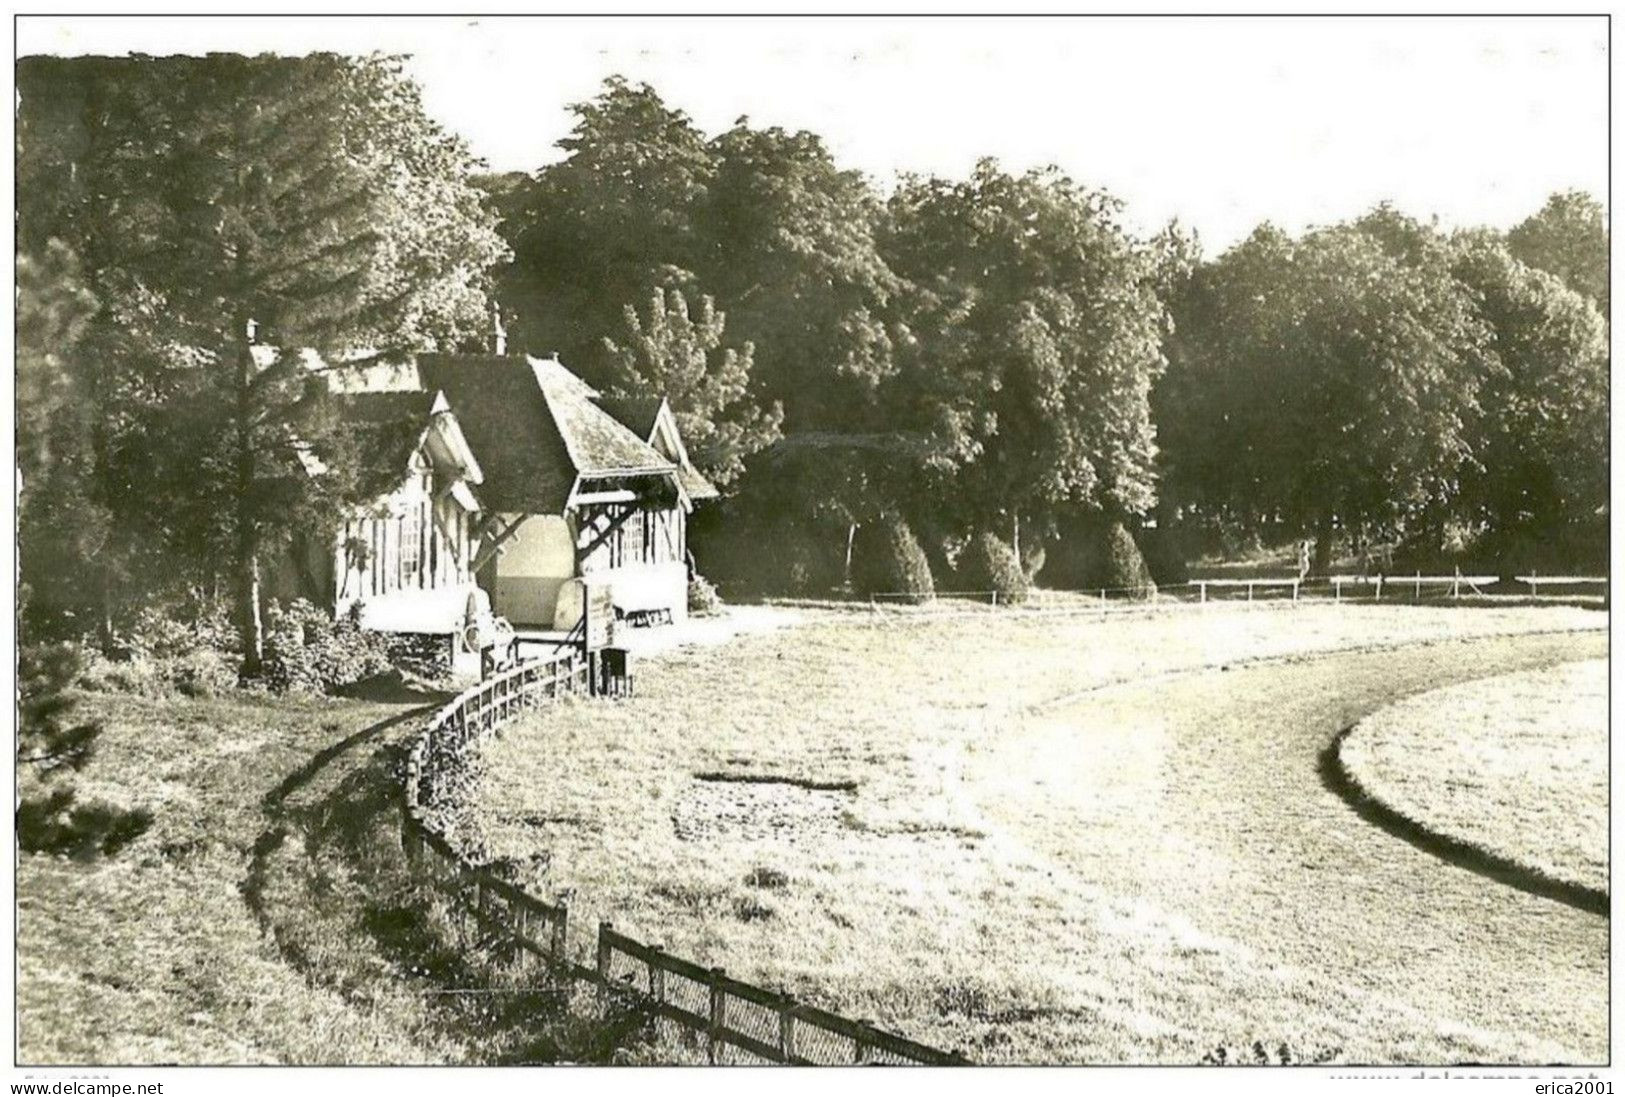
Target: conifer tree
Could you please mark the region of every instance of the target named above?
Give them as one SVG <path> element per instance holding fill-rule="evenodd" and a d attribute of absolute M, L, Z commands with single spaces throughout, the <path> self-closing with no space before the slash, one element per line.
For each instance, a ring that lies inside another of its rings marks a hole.
<path fill-rule="evenodd" d="M 318 56 L 34 60 L 20 72 L 25 117 L 19 175 L 59 190 L 23 215 L 23 234 L 77 237 L 106 279 L 107 325 L 147 366 L 156 383 L 105 389 L 108 401 L 136 405 L 101 409 L 108 422 L 125 412 L 140 423 L 121 447 L 108 447 L 101 472 L 112 483 L 146 477 L 145 497 L 159 497 L 163 535 L 201 560 L 229 559 L 245 668 L 257 673 L 263 649 L 259 569 L 265 552 L 293 532 L 334 520 L 333 499 L 346 491 L 346 442 L 324 409 L 326 386 L 308 352 L 332 364 L 412 349 L 450 349 L 485 326 L 485 273 L 505 252 L 470 177 L 474 163 L 464 147 L 425 116 L 416 90 L 391 58 Z"/>

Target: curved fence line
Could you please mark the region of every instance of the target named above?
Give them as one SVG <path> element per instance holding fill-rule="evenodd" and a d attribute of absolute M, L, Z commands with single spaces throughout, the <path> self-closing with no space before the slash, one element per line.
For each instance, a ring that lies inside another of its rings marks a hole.
<path fill-rule="evenodd" d="M 569 957 L 569 907 L 540 899 L 461 856 L 436 825 L 433 817 L 468 780 L 466 750 L 475 740 L 549 700 L 586 690 L 590 668 L 587 658 L 573 647 L 569 652 L 521 664 L 464 691 L 432 716 L 407 759 L 401 848 L 412 865 L 437 890 L 493 937 L 504 939 L 517 957 L 527 955 L 569 976 L 594 983 L 603 994 L 628 996 L 652 1014 L 705 1036 L 710 1062 L 744 1061 L 804 1065 L 960 1065 L 969 1061 L 958 1052 L 946 1052 L 730 977 L 721 968 L 707 968 L 617 932 L 608 921 L 598 925 L 594 966 L 581 965 Z"/>

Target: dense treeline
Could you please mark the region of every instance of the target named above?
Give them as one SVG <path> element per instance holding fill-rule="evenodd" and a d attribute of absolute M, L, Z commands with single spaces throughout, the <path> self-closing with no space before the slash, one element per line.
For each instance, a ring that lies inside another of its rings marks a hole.
<path fill-rule="evenodd" d="M 906 523 L 941 572 L 979 534 L 990 532 L 1014 548 L 1048 535 L 1068 516 L 1133 520 L 1156 500 L 1155 446 L 1148 395 L 1161 370 L 1169 317 L 1157 290 L 1171 260 L 1159 242 L 1138 243 L 1119 225 L 1120 203 L 1050 170 L 1014 175 L 983 161 L 966 180 L 905 178 L 888 198 L 858 173 L 841 170 L 817 135 L 751 126 L 747 118 L 710 139 L 648 88 L 612 79 L 595 100 L 577 105 L 564 159 L 527 178 L 493 182 L 515 258 L 499 277 L 499 292 L 517 344 L 533 352 L 556 352 L 601 387 L 660 389 L 661 353 L 627 356 L 626 341 L 648 343 L 635 303 L 674 301 L 663 313 L 667 331 L 691 326 L 681 305 L 703 301 L 708 345 L 750 367 L 750 385 L 720 413 L 710 469 L 738 483 L 731 503 L 714 515 L 706 562 L 730 579 L 813 590 L 854 578 L 851 555 L 865 543 L 899 544 L 883 530 Z M 764 538 L 795 542 L 778 574 L 760 574 L 754 545 Z"/>
<path fill-rule="evenodd" d="M 1447 234 L 1383 207 L 1353 221 L 1290 238 L 1267 224 L 1221 257 L 1197 267 L 1171 297 L 1176 331 L 1170 342 L 1171 367 L 1156 395 L 1163 453 L 1163 514 L 1249 532 L 1275 530 L 1316 539 L 1316 568 L 1324 568 L 1338 539 L 1357 550 L 1396 548 L 1422 563 L 1453 560 L 1513 573 L 1523 568 L 1606 567 L 1607 341 L 1601 302 L 1536 265 L 1554 252 L 1525 252 L 1519 238 L 1549 238 L 1551 223 L 1566 223 L 1574 264 L 1606 262 L 1606 236 L 1598 206 L 1581 221 L 1572 212 L 1589 200 L 1563 194 L 1506 238 L 1484 229 Z"/>
<path fill-rule="evenodd" d="M 1604 566 L 1606 551 L 1606 231 L 1600 206 L 1582 194 L 1561 194 L 1511 232 L 1446 232 L 1386 208 L 1293 237 L 1267 224 L 1224 254 L 1204 259 L 1196 240 L 1176 225 L 1143 241 L 1119 224 L 1120 204 L 1051 170 L 1014 175 L 984 161 L 965 180 L 903 178 L 889 196 L 835 163 L 818 136 L 739 123 L 710 139 L 648 87 L 611 80 L 594 100 L 577 106 L 563 161 L 494 184 L 515 258 L 499 275 L 499 294 L 526 349 L 557 352 L 602 385 L 657 388 L 681 353 L 628 356 L 626 339 L 647 341 L 634 303 L 655 302 L 649 315 L 730 356 L 729 410 L 701 414 L 727 439 L 708 458 L 735 490 L 704 556 L 727 577 L 785 590 L 863 581 L 850 560 L 862 527 L 910 526 L 946 587 L 965 547 L 991 535 L 1031 565 L 1042 546 L 1048 582 L 1131 585 L 1139 565 L 1123 557 L 1124 528 L 1143 528 L 1157 569 L 1176 578 L 1183 556 L 1312 538 L 1319 570 L 1338 552 L 1502 568 Z M 765 576 L 753 547 L 766 537 L 790 545 Z M 687 301 L 704 302 L 703 325 L 686 320 Z"/>
<path fill-rule="evenodd" d="M 1164 581 L 1191 555 L 1312 538 L 1318 566 L 1351 551 L 1507 569 L 1606 565 L 1607 231 L 1595 200 L 1563 193 L 1510 232 L 1443 230 L 1385 208 L 1293 236 L 1269 225 L 1215 257 L 1175 225 L 1145 240 L 1124 228 L 1121 203 L 1052 169 L 1013 173 L 985 160 L 962 179 L 904 177 L 889 191 L 838 165 L 818 135 L 739 122 L 708 136 L 648 87 L 613 79 L 575 111 L 562 159 L 526 176 L 484 176 L 461 143 L 432 122 L 394 60 L 311 58 L 25 59 L 19 68 L 19 400 L 23 575 L 30 628 L 114 636 L 143 609 L 211 598 L 231 605 L 241 657 L 252 670 L 263 648 L 258 561 L 287 538 L 324 535 L 348 490 L 345 438 L 323 432 L 322 391 L 298 361 L 304 347 L 336 359 L 480 346 L 499 301 L 515 350 L 556 354 L 607 393 L 669 395 L 693 453 L 728 495 L 695 519 L 700 564 L 723 580 L 778 592 L 904 584 L 914 591 L 993 585 L 1018 598 L 1028 585 L 1141 585 L 1136 539 Z M 337 473 L 316 481 L 297 470 L 312 451 Z M 268 369 L 249 352 L 249 328 L 277 363 Z"/>

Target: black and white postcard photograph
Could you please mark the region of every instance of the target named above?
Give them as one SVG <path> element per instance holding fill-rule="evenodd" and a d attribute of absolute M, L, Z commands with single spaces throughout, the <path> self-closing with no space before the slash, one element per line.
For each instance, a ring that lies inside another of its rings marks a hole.
<path fill-rule="evenodd" d="M 899 1077 L 947 1095 L 1107 1086 L 1227 1093 L 1467 1088 L 1540 1097 L 1612 1095 L 1610 295 L 1612 12 L 1326 10 L 701 8 L 596 4 L 566 11 L 279 7 L 254 12 L 12 9 L 11 633 L 10 1094 L 64 1097 L 722 1092 L 891 1090 Z"/>

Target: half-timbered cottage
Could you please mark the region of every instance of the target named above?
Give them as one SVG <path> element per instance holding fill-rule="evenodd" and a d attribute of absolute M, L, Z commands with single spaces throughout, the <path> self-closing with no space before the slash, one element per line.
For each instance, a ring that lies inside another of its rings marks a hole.
<path fill-rule="evenodd" d="M 478 528 L 476 575 L 490 595 L 493 610 L 523 630 L 568 631 L 579 619 L 583 580 L 606 586 L 618 615 L 640 622 L 679 622 L 687 615 L 687 517 L 694 504 L 679 460 L 653 445 L 603 409 L 599 393 L 555 360 L 516 355 L 464 355 L 420 355 L 417 364 L 423 387 L 446 392 L 486 476 L 480 494 L 487 509 Z M 681 455 L 681 442 L 673 436 L 674 452 Z"/>
<path fill-rule="evenodd" d="M 381 631 L 446 636 L 455 661 L 475 587 L 473 557 L 481 506 L 473 490 L 484 479 L 482 470 L 446 397 L 438 391 L 336 393 L 332 399 L 345 431 L 357 444 L 359 483 L 366 501 L 352 510 L 330 544 L 299 546 L 272 566 L 267 588 L 274 597 L 307 597 L 340 616 L 354 613 L 362 627 Z"/>

